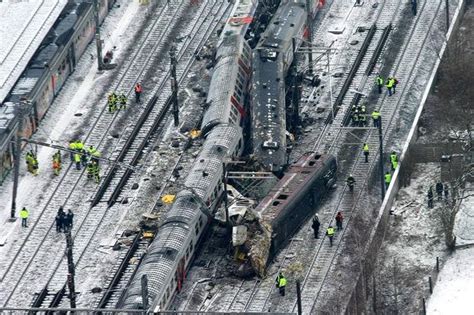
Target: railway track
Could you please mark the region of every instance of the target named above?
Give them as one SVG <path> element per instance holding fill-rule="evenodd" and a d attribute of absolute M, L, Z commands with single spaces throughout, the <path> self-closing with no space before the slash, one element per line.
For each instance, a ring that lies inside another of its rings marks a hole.
<path fill-rule="evenodd" d="M 365 163 L 363 155 L 359 153 L 350 171 L 355 178 L 358 186 L 353 193 L 347 191 L 343 181 L 338 184 L 344 187 L 330 218 L 331 222 L 337 211 L 342 211 L 345 215 L 345 229 L 339 233 L 334 246 L 330 247 L 327 241 L 321 242 L 314 256 L 302 283 L 302 301 L 304 314 L 311 314 L 317 311 L 316 306 L 323 288 L 322 284 L 326 281 L 331 266 L 332 266 L 351 220 L 363 206 L 362 199 L 366 192 L 365 187 L 371 174 L 378 163 L 378 154 L 372 154 L 369 163 Z M 399 55 L 392 73 L 406 82 L 413 76 L 413 72 L 420 57 L 436 17 L 440 14 L 441 3 L 431 4 L 424 3 L 421 9 L 422 14 L 418 15 L 416 20 L 407 36 L 403 51 Z M 379 101 L 378 106 L 382 114 L 383 126 L 387 126 L 383 131 L 383 138 L 386 143 L 394 127 L 394 118 L 401 105 L 402 97 L 388 97 L 384 95 Z M 374 130 L 367 130 L 364 138 L 369 147 L 374 148 L 373 153 L 378 152 L 378 132 Z M 343 149 L 334 144 L 348 142 L 346 133 L 339 133 L 338 137 L 333 141 L 333 145 L 329 148 L 330 152 L 338 153 Z M 368 94 L 373 87 L 372 80 L 368 80 L 363 76 L 358 82 Z M 406 95 L 409 84 L 403 86 L 401 95 Z M 295 312 L 296 302 L 291 310 Z M 357 151 L 361 153 L 360 147 Z"/>
<path fill-rule="evenodd" d="M 207 40 L 214 31 L 223 15 L 227 14 L 230 5 L 226 3 L 213 2 L 206 10 L 202 10 L 200 15 L 196 15 L 195 19 L 200 21 L 200 25 L 194 24 L 192 29 L 193 33 L 199 33 L 200 36 L 191 37 L 192 40 L 186 42 L 179 48 L 182 52 L 180 59 L 181 61 L 185 61 L 183 68 L 177 71 L 179 77 L 179 81 L 182 82 L 188 73 L 194 61 L 194 55 Z M 164 118 L 169 116 L 164 113 L 156 117 L 154 123 L 156 127 L 151 128 L 153 132 L 148 131 L 144 128 L 147 135 L 146 137 L 137 137 L 136 139 L 143 142 L 142 144 L 142 148 L 148 147 L 148 142 L 154 131 L 159 133 L 162 128 L 161 123 L 163 122 Z M 99 211 L 103 211 L 109 216 L 114 216 L 114 212 L 108 211 L 109 208 L 105 202 L 104 203 L 100 203 L 91 209 L 99 209 Z M 131 272 L 127 274 L 127 279 L 121 279 L 120 283 L 125 284 L 132 276 Z M 121 288 L 111 290 L 117 291 L 113 296 L 116 300 L 121 292 Z M 112 307 L 113 301 L 106 300 L 108 307 Z M 137 266 L 126 266 L 134 270 Z M 91 245 L 92 237 L 86 247 Z M 77 262 L 78 265 L 82 257 L 81 255 Z M 99 221 L 95 226 L 99 227 L 100 223 Z M 164 93 L 159 92 L 165 97 Z M 204 15 L 209 18 L 203 18 Z M 183 47 L 187 47 L 185 51 Z M 108 222 L 110 220 L 104 220 Z M 209 17 L 214 17 L 210 19 Z M 186 53 L 188 57 L 186 58 Z"/>
<path fill-rule="evenodd" d="M 310 262 L 303 275 L 302 282 L 302 298 L 303 314 L 312 314 L 317 311 L 317 304 L 322 293 L 327 294 L 322 285 L 328 278 L 329 271 L 335 260 L 337 252 L 342 248 L 343 239 L 351 220 L 362 206 L 361 202 L 364 195 L 369 176 L 377 165 L 378 130 L 366 130 L 360 135 L 369 145 L 371 152 L 369 163 L 365 163 L 361 148 L 350 148 L 361 152 L 357 156 L 346 175 L 351 171 L 356 179 L 356 188 L 352 194 L 346 190 L 345 180 L 339 180 L 338 187 L 342 187 L 335 199 L 327 206 L 319 212 L 320 219 L 327 223 L 320 226 L 323 232 L 335 216 L 337 211 L 342 211 L 345 216 L 345 228 L 336 236 L 332 248 L 326 238 L 317 240 L 305 239 L 304 232 L 300 232 L 296 237 L 303 237 L 305 244 L 316 249 L 312 252 L 312 257 L 308 257 Z M 441 3 L 429 3 L 425 2 L 406 36 L 402 51 L 398 56 L 391 72 L 405 83 L 393 97 L 382 96 L 376 104 L 382 114 L 382 125 L 387 126 L 383 131 L 383 138 L 386 143 L 395 125 L 396 114 L 399 110 L 404 97 L 407 93 L 416 67 L 420 60 L 423 48 L 430 35 L 429 31 L 440 14 Z M 275 292 L 273 277 L 268 277 L 259 283 L 255 282 L 255 289 L 248 296 L 248 289 L 254 282 L 249 281 L 244 285 L 235 285 L 231 294 L 224 301 L 233 301 L 218 309 L 265 312 L 269 310 L 283 312 L 296 312 L 296 289 L 291 287 L 287 288 L 287 297 L 280 299 Z M 344 148 L 340 144 L 354 141 L 349 141 L 347 132 L 340 128 L 344 123 L 344 115 L 349 109 L 350 97 L 345 97 L 342 102 L 342 106 L 332 125 L 327 125 L 314 145 L 314 149 L 339 155 Z M 370 55 L 374 52 L 382 30 L 378 30 L 374 36 L 375 40 L 371 43 L 351 84 L 351 88 L 361 91 L 368 95 L 373 88 L 374 76 L 365 70 L 370 66 Z M 379 12 L 377 22 L 381 29 L 389 26 L 393 21 L 393 14 L 400 14 L 402 9 L 397 2 L 385 3 L 386 7 Z M 248 301 L 244 308 L 239 308 L 240 303 L 236 302 L 240 294 Z M 279 301 L 293 298 L 294 304 L 288 305 Z M 284 263 L 276 269 L 286 268 L 288 266 Z M 295 247 L 292 241 L 289 246 Z M 303 229 L 309 229 L 308 225 Z"/>
<path fill-rule="evenodd" d="M 81 180 L 83 172 L 72 172 L 70 164 L 61 177 L 53 181 L 51 190 L 47 191 L 48 198 L 40 213 L 35 219 L 35 223 L 30 231 L 24 235 L 24 240 L 15 250 L 11 250 L 13 257 L 2 260 L 7 267 L 1 278 L 0 291 L 0 303 L 6 306 L 10 301 L 21 284 L 37 279 L 38 270 L 51 274 L 55 273 L 49 251 L 57 252 L 53 248 L 61 248 L 60 242 L 64 237 L 51 234 L 56 210 L 60 205 L 72 204 L 80 204 L 80 199 L 94 191 L 96 187 L 87 187 L 86 191 L 81 190 L 80 196 L 72 196 L 79 184 L 88 185 Z M 151 22 L 152 27 L 142 40 L 138 51 L 128 64 L 127 69 L 131 69 L 134 60 L 140 60 L 140 66 L 133 66 L 135 70 L 141 69 L 135 77 L 135 81 L 139 81 L 151 62 L 143 63 L 142 61 L 152 54 L 144 48 L 152 33 L 157 31 L 158 27 L 163 34 L 164 30 L 168 30 L 173 20 L 179 20 L 176 16 L 183 11 L 182 3 L 161 6 L 161 14 L 155 15 Z M 99 147 L 117 115 L 104 115 L 105 107 L 96 117 L 91 129 L 86 137 L 88 143 Z M 82 228 L 92 231 L 94 224 L 85 221 L 90 213 L 90 209 L 86 214 L 76 212 L 75 221 L 76 236 Z M 121 79 L 114 85 L 119 88 L 132 80 L 128 75 L 117 77 Z M 20 299 L 15 299 L 15 304 L 24 305 L 28 295 L 24 293 Z M 97 215 L 89 221 L 100 222 L 100 217 Z M 37 270 L 36 274 L 32 272 L 26 275 L 27 270 Z M 39 255 L 41 251 L 43 249 L 43 256 Z M 52 292 L 57 290 L 48 290 Z M 76 229 L 79 224 L 80 228 Z M 78 240 L 76 237 L 76 245 Z"/>

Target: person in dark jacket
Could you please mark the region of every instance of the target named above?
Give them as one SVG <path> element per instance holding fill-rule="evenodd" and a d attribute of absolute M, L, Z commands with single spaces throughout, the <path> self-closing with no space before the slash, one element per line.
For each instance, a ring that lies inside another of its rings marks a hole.
<path fill-rule="evenodd" d="M 317 239 L 319 234 L 320 222 L 318 215 L 316 214 L 314 218 L 313 219 L 312 226 L 314 233 L 314 238 Z"/>
<path fill-rule="evenodd" d="M 335 218 L 336 222 L 336 225 L 338 230 L 342 230 L 343 220 L 343 216 L 341 212 L 337 212 L 337 214 Z"/>
<path fill-rule="evenodd" d="M 430 209 L 433 208 L 433 190 L 431 186 L 430 187 L 427 194 L 428 200 L 428 206 Z"/>
<path fill-rule="evenodd" d="M 435 188 L 437 193 L 438 201 L 441 201 L 442 199 L 443 191 L 443 189 L 444 191 L 442 182 L 437 182 Z"/>
<path fill-rule="evenodd" d="M 66 215 L 66 226 L 65 231 L 70 231 L 72 229 L 73 223 L 73 219 L 74 215 L 70 209 L 69 209 L 67 214 Z"/>
<path fill-rule="evenodd" d="M 56 232 L 61 232 L 62 226 L 62 218 L 59 213 L 58 213 L 55 218 L 56 228 Z"/>

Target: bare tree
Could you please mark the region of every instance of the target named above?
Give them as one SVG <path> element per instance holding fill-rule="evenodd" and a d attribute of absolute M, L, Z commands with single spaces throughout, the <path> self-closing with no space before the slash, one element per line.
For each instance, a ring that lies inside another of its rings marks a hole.
<path fill-rule="evenodd" d="M 445 242 L 448 249 L 452 251 L 455 249 L 456 242 L 456 238 L 454 234 L 454 229 L 456 216 L 459 211 L 460 206 L 463 200 L 474 196 L 474 192 L 472 189 L 466 188 L 466 182 L 469 177 L 474 175 L 474 167 L 472 164 L 465 167 L 464 174 L 451 183 L 452 190 L 450 199 L 446 200 L 446 204 L 437 208 L 436 212 L 442 226 L 445 236 Z"/>
<path fill-rule="evenodd" d="M 435 109 L 435 114 L 439 117 L 443 117 L 447 128 L 453 134 L 457 135 L 459 140 L 464 141 L 466 153 L 473 149 L 472 129 L 474 113 L 474 91 L 472 88 L 472 82 L 474 82 L 474 51 L 471 46 L 473 31 L 465 28 L 464 33 L 459 31 L 451 40 L 448 45 L 441 68 L 439 87 L 440 96 L 442 100 L 447 100 L 437 105 Z"/>

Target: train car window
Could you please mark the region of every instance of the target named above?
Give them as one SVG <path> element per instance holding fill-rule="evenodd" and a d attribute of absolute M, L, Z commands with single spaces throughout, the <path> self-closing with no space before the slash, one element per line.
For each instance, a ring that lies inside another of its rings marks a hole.
<path fill-rule="evenodd" d="M 281 203 L 279 201 L 275 201 L 271 204 L 274 206 L 277 206 Z"/>
<path fill-rule="evenodd" d="M 243 90 L 243 86 L 240 82 L 239 80 L 235 81 L 237 82 L 237 87 L 241 90 L 239 91 Z"/>
<path fill-rule="evenodd" d="M 238 95 L 235 91 L 233 95 L 234 95 L 234 96 L 240 104 L 242 103 L 241 100 L 240 95 L 239 97 L 239 93 Z"/>
<path fill-rule="evenodd" d="M 245 76 L 243 76 L 240 72 L 239 70 L 237 77 L 239 82 L 241 82 L 242 85 L 244 85 L 245 79 L 244 81 Z"/>
<path fill-rule="evenodd" d="M 195 234 L 198 235 L 199 231 L 199 227 L 198 223 L 196 223 L 195 228 Z"/>
<path fill-rule="evenodd" d="M 286 200 L 288 197 L 289 196 L 285 194 L 281 194 L 276 198 L 282 200 Z"/>
<path fill-rule="evenodd" d="M 199 220 L 199 226 L 202 227 L 203 223 L 202 217 L 200 217 Z"/>

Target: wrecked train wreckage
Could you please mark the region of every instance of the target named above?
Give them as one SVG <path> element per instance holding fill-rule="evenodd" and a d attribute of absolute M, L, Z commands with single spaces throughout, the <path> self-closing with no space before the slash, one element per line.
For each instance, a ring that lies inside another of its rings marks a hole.
<path fill-rule="evenodd" d="M 265 276 L 266 266 L 288 242 L 306 220 L 310 218 L 316 211 L 322 198 L 330 188 L 335 184 L 337 165 L 335 157 L 331 155 L 321 154 L 311 152 L 303 155 L 297 162 L 290 166 L 288 170 L 262 201 L 253 210 L 249 209 L 245 214 L 240 213 L 241 218 L 230 220 L 234 223 L 233 230 L 233 243 L 237 252 L 236 256 L 242 262 L 238 268 L 237 275 L 244 277 L 253 275 L 255 273 L 261 277 Z"/>

